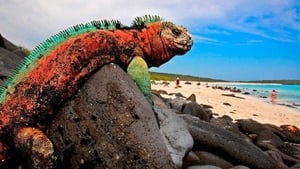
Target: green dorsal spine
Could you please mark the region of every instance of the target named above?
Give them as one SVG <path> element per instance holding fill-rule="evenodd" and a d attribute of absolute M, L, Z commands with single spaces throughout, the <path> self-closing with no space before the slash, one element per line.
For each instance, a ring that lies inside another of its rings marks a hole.
<path fill-rule="evenodd" d="M 155 22 L 164 20 L 159 16 L 157 15 L 151 16 L 153 15 L 146 15 L 142 17 L 136 17 L 132 24 L 132 27 L 139 29 L 141 29 L 149 24 Z"/>
<path fill-rule="evenodd" d="M 69 38 L 88 32 L 94 31 L 98 29 L 102 30 L 129 29 L 141 29 L 145 27 L 150 23 L 158 21 L 162 21 L 162 18 L 156 15 L 152 16 L 150 15 L 146 15 L 142 17 L 136 17 L 131 26 L 130 27 L 122 25 L 120 21 L 116 20 L 103 20 L 93 21 L 89 23 L 84 24 L 80 24 L 70 27 L 47 39 L 36 47 L 31 53 L 30 55 L 26 57 L 22 63 L 18 66 L 16 70 L 12 72 L 0 89 L 0 104 L 4 101 L 7 95 L 10 90 L 8 89 L 13 89 L 23 75 L 27 73 L 32 68 L 33 68 L 37 61 L 45 56 L 64 41 Z"/>
<path fill-rule="evenodd" d="M 67 39 L 83 33 L 90 32 L 98 29 L 102 29 L 113 30 L 118 28 L 122 28 L 122 24 L 119 21 L 115 20 L 110 21 L 106 20 L 103 20 L 99 21 L 93 21 L 89 23 L 85 24 L 81 24 L 70 27 L 67 29 L 62 31 L 55 35 L 50 37 L 40 44 L 32 51 L 30 55 L 25 58 L 21 64 L 17 67 L 15 71 L 12 72 L 0 89 L 0 103 L 4 101 L 7 94 L 7 89 L 10 88 L 14 87 L 18 81 L 17 75 L 18 76 L 19 76 L 23 74 L 33 65 L 41 58 L 51 51 L 54 48 L 60 44 Z"/>

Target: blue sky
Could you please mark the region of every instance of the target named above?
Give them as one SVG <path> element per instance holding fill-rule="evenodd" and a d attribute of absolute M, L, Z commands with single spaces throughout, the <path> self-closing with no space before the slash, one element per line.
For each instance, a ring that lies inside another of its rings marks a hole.
<path fill-rule="evenodd" d="M 93 20 L 108 19 L 118 19 L 124 24 L 130 25 L 135 16 L 142 16 L 146 14 L 156 14 L 167 20 L 188 28 L 194 39 L 194 46 L 188 54 L 176 57 L 159 68 L 151 68 L 152 71 L 183 74 L 228 80 L 296 79 L 300 79 L 300 5 L 298 0 L 261 0 L 257 1 L 243 0 L 170 0 L 156 1 L 144 0 L 134 1 L 116 0 L 112 1 L 104 0 L 53 0 L 49 1 L 33 0 L 0 0 L 0 34 L 15 43 L 32 49 L 47 38 L 72 25 L 79 23 L 85 23 Z"/>

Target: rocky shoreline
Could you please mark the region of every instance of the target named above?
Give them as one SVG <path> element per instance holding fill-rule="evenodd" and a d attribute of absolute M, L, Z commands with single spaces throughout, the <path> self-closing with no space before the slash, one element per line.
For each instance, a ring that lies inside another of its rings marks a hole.
<path fill-rule="evenodd" d="M 177 97 L 174 99 L 166 99 L 161 97 L 159 93 L 166 93 L 166 91 L 154 91 L 156 94 L 156 104 L 164 108 L 163 110 L 184 121 L 186 126 L 183 132 L 189 131 L 193 140 L 193 146 L 186 148 L 187 152 L 187 156 L 182 156 L 183 162 L 182 168 L 189 168 L 197 166 L 200 169 L 204 165 L 214 166 L 216 168 L 295 168 L 300 167 L 300 132 L 297 127 L 297 133 L 291 133 L 287 127 L 289 125 L 276 126 L 269 124 L 262 124 L 256 121 L 249 119 L 242 119 L 235 122 L 229 116 L 225 116 L 216 118 L 212 117 L 212 112 L 203 106 L 198 104 L 193 100 Z M 184 111 L 188 105 L 193 105 L 193 108 L 188 108 L 189 111 Z M 180 169 L 181 161 L 175 162 Z M 187 134 L 180 134 L 186 137 Z M 157 112 L 162 111 L 160 108 Z M 177 145 L 172 147 L 179 147 Z"/>
<path fill-rule="evenodd" d="M 63 161 L 64 168 L 162 168 L 203 169 L 211 168 L 218 169 L 222 168 L 241 169 L 253 168 L 261 169 L 276 168 L 280 169 L 295 168 L 300 167 L 300 132 L 297 127 L 288 125 L 277 126 L 270 124 L 263 124 L 251 119 L 242 119 L 234 121 L 230 116 L 214 117 L 210 106 L 197 103 L 195 94 L 187 98 L 179 93 L 170 93 L 176 98 L 165 98 L 160 95 L 170 95 L 165 91 L 152 90 L 153 110 L 144 98 L 132 81 L 117 65 L 112 64 L 103 67 L 85 83 L 73 100 L 68 101 L 60 110 L 59 114 L 52 123 L 49 130 L 49 135 L 59 153 L 69 151 L 67 161 Z M 73 145 L 71 150 L 68 148 Z"/>

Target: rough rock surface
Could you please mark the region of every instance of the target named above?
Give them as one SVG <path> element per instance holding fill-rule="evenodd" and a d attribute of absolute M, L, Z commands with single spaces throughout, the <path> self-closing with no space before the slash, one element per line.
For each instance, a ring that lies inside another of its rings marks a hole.
<path fill-rule="evenodd" d="M 196 95 L 195 94 L 191 94 L 186 100 L 194 102 L 196 102 Z"/>
<path fill-rule="evenodd" d="M 82 87 L 73 100 L 67 102 L 60 110 L 52 124 L 49 131 L 50 138 L 60 153 L 64 155 L 64 167 L 69 168 L 160 168 L 175 168 L 168 152 L 162 136 L 159 130 L 155 116 L 150 106 L 133 81 L 116 65 L 111 64 L 104 67 L 90 78 Z"/>
<path fill-rule="evenodd" d="M 155 105 L 154 109 L 158 116 L 159 121 L 160 125 L 160 129 L 165 139 L 165 142 L 167 146 L 173 160 L 177 167 L 177 168 L 181 168 L 182 166 L 183 160 L 187 153 L 188 152 L 192 149 L 194 142 L 193 144 L 193 139 L 187 128 L 187 125 L 184 120 L 178 117 L 176 113 L 169 109 L 162 109 L 156 106 Z"/>
<path fill-rule="evenodd" d="M 179 96 L 173 99 L 167 99 L 166 102 L 169 107 L 176 110 L 181 114 L 189 114 L 200 118 L 201 120 L 208 121 L 212 118 L 212 113 L 207 106 L 199 104 L 196 101 L 195 103 L 196 98 L 192 98 L 196 96 L 191 95 L 190 97 L 186 99 L 183 97 L 181 97 Z"/>
<path fill-rule="evenodd" d="M 201 120 L 208 121 L 210 120 L 212 115 L 206 111 L 205 110 L 202 105 L 201 105 L 197 103 L 192 101 L 192 102 L 187 103 L 184 107 L 182 111 L 183 114 L 188 114 L 192 115 L 196 117 L 199 117 Z"/>
<path fill-rule="evenodd" d="M 0 35 L 0 86 L 4 81 L 10 74 L 19 64 L 23 59 L 25 56 L 25 55 L 19 48 L 9 41 Z"/>
<path fill-rule="evenodd" d="M 222 168 L 229 168 L 233 167 L 233 165 L 227 161 L 212 153 L 207 152 L 203 151 L 197 151 L 195 152 L 197 156 L 198 156 L 200 160 L 200 164 L 205 165 L 212 165 Z"/>
<path fill-rule="evenodd" d="M 223 169 L 221 168 L 216 166 L 210 165 L 200 165 L 196 166 L 192 166 L 187 168 L 188 169 Z"/>
<path fill-rule="evenodd" d="M 183 167 L 181 168 L 187 168 L 188 166 L 192 166 L 201 164 L 201 161 L 194 151 L 190 151 L 186 156 L 183 162 Z"/>
<path fill-rule="evenodd" d="M 178 112 L 182 112 L 183 109 L 186 104 L 190 102 L 191 101 L 187 101 L 183 98 L 181 97 L 177 97 L 173 99 L 169 99 L 165 102 L 170 106 L 170 108 L 177 110 Z"/>
<path fill-rule="evenodd" d="M 268 156 L 264 154 L 264 152 L 254 145 L 244 140 L 232 133 L 224 129 L 215 126 L 211 124 L 201 120 L 193 116 L 187 115 L 180 116 L 189 124 L 188 128 L 190 132 L 193 137 L 196 144 L 202 148 L 206 148 L 211 150 L 213 149 L 221 154 L 225 154 L 229 157 L 234 161 L 240 163 L 245 164 L 254 168 L 269 169 L 273 169 L 277 166 L 273 159 Z"/>

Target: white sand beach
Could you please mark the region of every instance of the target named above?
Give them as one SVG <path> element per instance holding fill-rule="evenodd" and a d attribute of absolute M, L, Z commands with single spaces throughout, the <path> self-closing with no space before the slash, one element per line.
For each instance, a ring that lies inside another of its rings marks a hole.
<path fill-rule="evenodd" d="M 217 83 L 211 83 L 201 82 L 201 86 L 196 84 L 200 82 L 191 82 L 191 84 L 183 84 L 186 82 L 182 81 L 180 83 L 181 88 L 175 88 L 175 81 L 169 82 L 169 85 L 162 84 L 162 81 L 156 81 L 156 84 L 152 84 L 152 89 L 157 90 L 164 90 L 170 93 L 181 93 L 183 96 L 188 97 L 192 94 L 196 94 L 196 101 L 200 104 L 205 104 L 214 107 L 211 109 L 216 116 L 220 116 L 227 115 L 234 119 L 252 119 L 262 123 L 267 123 L 277 125 L 289 124 L 294 125 L 300 128 L 300 113 L 299 109 L 290 108 L 282 105 L 273 105 L 270 103 L 265 102 L 258 98 L 254 96 L 231 92 L 227 90 L 214 89 L 211 87 Z M 233 97 L 225 96 L 221 94 L 234 94 L 234 96 L 241 97 L 245 99 Z M 161 96 L 168 98 L 175 96 L 165 95 Z M 207 87 L 207 83 L 209 87 Z"/>

